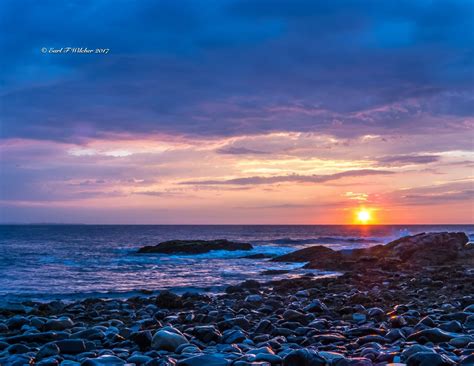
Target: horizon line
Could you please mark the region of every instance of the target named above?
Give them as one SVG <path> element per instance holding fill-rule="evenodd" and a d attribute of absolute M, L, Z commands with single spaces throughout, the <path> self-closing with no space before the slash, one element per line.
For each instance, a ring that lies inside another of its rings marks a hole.
<path fill-rule="evenodd" d="M 173 223 L 169 224 L 163 223 L 69 223 L 47 222 L 0 222 L 0 226 L 16 225 L 21 226 L 33 225 L 40 226 L 52 225 L 61 226 L 108 226 L 358 226 L 362 227 L 373 226 L 465 226 L 474 225 L 474 223 L 414 223 L 382 223 L 367 224 L 347 223 L 340 223 L 326 224 L 316 223 L 312 224 L 304 223 L 298 223 L 286 224 L 282 223 L 268 224 L 257 223 L 253 224 L 240 223 L 200 223 L 196 224 L 190 223 Z"/>

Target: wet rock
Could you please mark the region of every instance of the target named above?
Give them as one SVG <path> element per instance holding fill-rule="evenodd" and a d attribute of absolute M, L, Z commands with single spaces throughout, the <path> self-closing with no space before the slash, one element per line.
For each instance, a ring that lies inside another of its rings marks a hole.
<path fill-rule="evenodd" d="M 307 349 L 296 350 L 291 352 L 286 356 L 284 357 L 283 362 L 283 366 L 326 366 L 326 360 L 313 350 Z"/>
<path fill-rule="evenodd" d="M 314 300 L 308 305 L 304 308 L 305 311 L 313 313 L 323 313 L 328 311 L 328 307 L 322 302 L 320 300 L 316 299 L 317 300 Z"/>
<path fill-rule="evenodd" d="M 261 295 L 253 294 L 255 295 L 250 295 L 245 298 L 246 303 L 247 302 L 256 303 L 261 303 L 263 301 L 263 297 Z"/>
<path fill-rule="evenodd" d="M 36 366 L 58 366 L 60 363 L 58 359 L 54 357 L 51 357 L 47 358 L 35 363 Z"/>
<path fill-rule="evenodd" d="M 266 319 L 264 319 L 260 321 L 255 329 L 255 333 L 259 334 L 263 333 L 267 333 L 267 334 L 271 333 L 274 328 L 272 322 Z"/>
<path fill-rule="evenodd" d="M 100 340 L 104 338 L 105 334 L 102 330 L 94 328 L 91 328 L 71 334 L 72 339 L 73 338 L 77 338 L 91 340 Z"/>
<path fill-rule="evenodd" d="M 440 325 L 439 328 L 447 332 L 461 332 L 463 328 L 461 323 L 459 321 L 453 320 L 446 323 Z"/>
<path fill-rule="evenodd" d="M 77 354 L 85 352 L 87 350 L 84 341 L 80 339 L 67 339 L 55 342 L 56 345 L 59 349 L 61 354 Z"/>
<path fill-rule="evenodd" d="M 151 346 L 153 349 L 160 350 L 164 350 L 174 352 L 180 345 L 188 343 L 187 339 L 183 335 L 173 331 L 167 330 L 162 329 L 155 333 L 152 339 Z"/>
<path fill-rule="evenodd" d="M 195 326 L 193 333 L 196 337 L 198 339 L 203 342 L 208 343 L 212 341 L 218 342 L 221 338 L 222 336 L 220 332 L 213 326 L 197 326 L 196 328 Z"/>
<path fill-rule="evenodd" d="M 5 350 L 10 354 L 21 354 L 26 353 L 30 351 L 30 348 L 23 344 L 15 344 L 10 346 Z"/>
<path fill-rule="evenodd" d="M 421 343 L 434 342 L 432 343 L 448 342 L 457 335 L 443 331 L 437 328 L 430 328 L 432 329 L 427 329 L 416 332 L 410 335 L 407 339 L 409 341 L 416 341 Z"/>
<path fill-rule="evenodd" d="M 249 255 L 241 257 L 243 259 L 262 259 L 271 258 L 274 256 L 262 253 L 256 253 L 258 254 Z"/>
<path fill-rule="evenodd" d="M 57 340 L 68 338 L 70 334 L 63 332 L 41 332 L 39 333 L 22 334 L 20 335 L 12 336 L 5 338 L 5 341 L 11 344 L 23 342 L 28 343 L 37 343 L 42 344 Z"/>
<path fill-rule="evenodd" d="M 365 314 L 359 313 L 354 313 L 352 316 L 352 318 L 355 322 L 360 323 L 362 323 L 366 321 L 367 317 Z"/>
<path fill-rule="evenodd" d="M 61 352 L 59 347 L 54 343 L 48 343 L 41 347 L 36 356 L 36 360 L 37 358 L 38 360 L 52 356 L 56 356 L 57 355 Z"/>
<path fill-rule="evenodd" d="M 34 358 L 28 355 L 20 354 L 19 355 L 15 355 L 3 357 L 0 356 L 0 365 L 5 366 L 19 366 L 32 365 L 34 361 Z"/>
<path fill-rule="evenodd" d="M 421 345 L 416 344 L 412 346 L 411 346 L 403 351 L 401 354 L 401 359 L 406 361 L 407 360 L 413 355 L 417 353 L 436 353 L 432 348 Z"/>
<path fill-rule="evenodd" d="M 183 302 L 181 297 L 169 291 L 162 291 L 157 297 L 156 301 L 156 305 L 161 308 L 172 309 L 180 308 L 183 307 Z"/>
<path fill-rule="evenodd" d="M 178 361 L 177 366 L 229 366 L 231 361 L 226 360 L 223 356 L 220 357 L 216 355 L 199 355 L 182 360 Z"/>
<path fill-rule="evenodd" d="M 453 346 L 458 348 L 467 346 L 469 343 L 474 341 L 474 337 L 473 337 L 465 335 L 463 336 L 458 336 L 454 338 L 452 338 L 449 342 L 449 344 Z"/>
<path fill-rule="evenodd" d="M 81 366 L 101 366 L 124 365 L 126 362 L 122 359 L 116 356 L 112 355 L 104 355 L 93 359 L 89 358 L 85 360 L 81 363 Z"/>
<path fill-rule="evenodd" d="M 469 315 L 466 319 L 464 323 L 464 327 L 468 328 L 466 329 L 474 330 L 474 315 Z"/>
<path fill-rule="evenodd" d="M 226 330 L 222 335 L 222 342 L 228 344 L 230 344 L 242 342 L 247 338 L 245 334 L 243 331 L 230 329 L 231 330 Z"/>
<path fill-rule="evenodd" d="M 151 345 L 152 339 L 152 335 L 151 331 L 147 330 L 148 331 L 141 331 L 134 333 L 132 333 L 130 337 L 139 347 L 141 351 L 148 349 Z"/>
<path fill-rule="evenodd" d="M 440 355 L 436 353 L 428 352 L 418 352 L 408 358 L 407 362 L 407 366 L 450 366 L 456 363 L 446 357 Z"/>
<path fill-rule="evenodd" d="M 398 239 L 384 246 L 382 251 L 386 255 L 397 256 L 405 263 L 409 262 L 419 264 L 428 264 L 432 265 L 441 264 L 458 259 L 465 250 L 464 246 L 468 241 L 468 237 L 463 232 L 455 233 L 442 232 L 444 233 L 423 233 Z"/>
<path fill-rule="evenodd" d="M 62 317 L 58 319 L 51 319 L 46 322 L 43 327 L 46 330 L 60 331 L 73 327 L 74 325 L 73 321 L 68 317 Z"/>
<path fill-rule="evenodd" d="M 469 355 L 468 355 L 461 358 L 459 364 L 459 365 L 466 366 L 470 366 L 474 365 L 474 353 Z"/>
<path fill-rule="evenodd" d="M 153 360 L 154 359 L 148 356 L 139 354 L 134 354 L 136 355 L 133 355 L 127 359 L 127 363 L 132 363 L 136 365 L 143 365 Z"/>
<path fill-rule="evenodd" d="M 297 251 L 273 258 L 272 261 L 277 262 L 310 262 L 316 268 L 324 268 L 328 269 L 337 268 L 341 268 L 340 264 L 343 259 L 342 254 L 327 247 L 318 245 L 307 248 L 302 249 Z"/>
<path fill-rule="evenodd" d="M 235 251 L 240 250 L 248 251 L 253 249 L 252 245 L 248 243 L 244 243 L 232 242 L 224 239 L 222 240 L 212 240 L 208 241 L 202 240 L 175 240 L 163 242 L 155 246 L 146 246 L 139 249 L 137 253 L 151 253 L 174 254 L 200 254 L 209 252 L 215 250 Z"/>

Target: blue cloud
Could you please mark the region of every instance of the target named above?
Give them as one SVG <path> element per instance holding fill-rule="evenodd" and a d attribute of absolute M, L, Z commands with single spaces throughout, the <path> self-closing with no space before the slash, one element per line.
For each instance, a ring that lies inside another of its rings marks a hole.
<path fill-rule="evenodd" d="M 458 118 L 472 115 L 474 60 L 473 3 L 468 1 L 400 1 L 395 3 L 376 1 L 340 1 L 336 2 L 297 0 L 146 1 L 3 1 L 0 5 L 5 31 L 0 38 L 0 47 L 5 50 L 0 84 L 2 121 L 1 138 L 20 137 L 72 141 L 105 136 L 111 133 L 165 133 L 189 135 L 224 136 L 281 131 L 318 131 L 339 135 L 355 135 L 380 132 L 421 133 L 432 124 L 430 116 L 444 116 L 453 128 Z M 65 47 L 111 48 L 109 55 L 54 55 L 41 53 L 41 47 Z M 275 113 L 275 107 L 289 106 L 287 113 Z M 371 115 L 362 119 L 358 113 L 366 111 Z"/>

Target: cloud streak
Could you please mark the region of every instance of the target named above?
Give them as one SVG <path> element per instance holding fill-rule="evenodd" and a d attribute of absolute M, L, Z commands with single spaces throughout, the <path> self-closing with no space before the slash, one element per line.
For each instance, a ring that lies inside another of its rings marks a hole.
<path fill-rule="evenodd" d="M 267 177 L 265 176 L 256 176 L 230 179 L 226 180 L 194 180 L 181 182 L 182 185 L 257 185 L 270 184 L 294 182 L 295 183 L 324 183 L 350 177 L 357 177 L 394 174 L 394 172 L 385 170 L 379 170 L 364 169 L 360 170 L 353 170 L 337 173 L 325 175 L 303 175 L 297 174 L 274 176 Z"/>
<path fill-rule="evenodd" d="M 400 166 L 422 164 L 427 164 L 436 162 L 440 160 L 440 155 L 436 155 L 403 155 L 385 156 L 377 159 L 379 165 L 384 166 Z"/>

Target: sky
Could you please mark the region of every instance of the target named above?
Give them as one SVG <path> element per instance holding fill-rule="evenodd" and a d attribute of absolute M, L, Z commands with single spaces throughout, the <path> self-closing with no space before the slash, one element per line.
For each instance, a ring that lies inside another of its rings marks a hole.
<path fill-rule="evenodd" d="M 7 0 L 0 2 L 0 66 L 0 222 L 34 223 L 167 224 L 350 224 L 361 207 L 371 211 L 372 223 L 474 223 L 474 134 L 474 1 L 454 0 L 349 1 L 279 0 L 138 1 L 122 0 L 46 1 Z M 65 52 L 65 47 L 89 49 L 92 53 Z M 108 49 L 107 53 L 96 53 L 95 49 Z"/>

